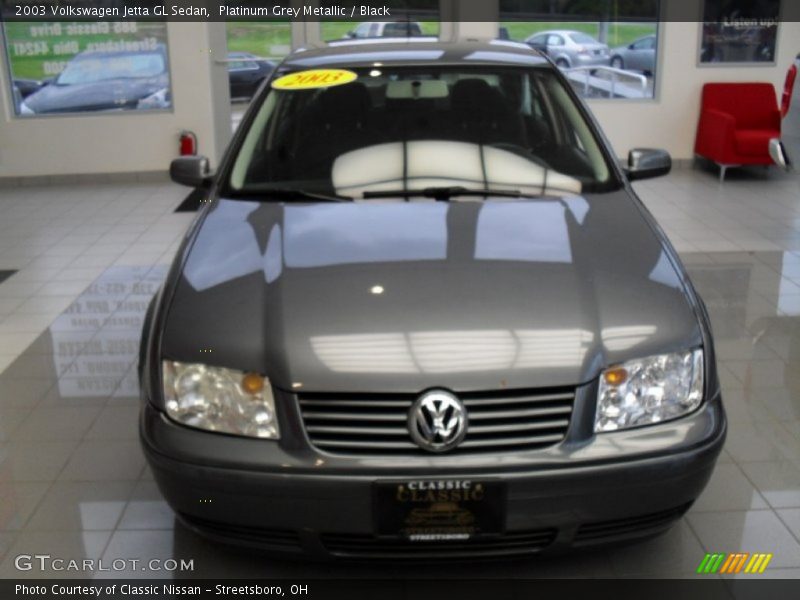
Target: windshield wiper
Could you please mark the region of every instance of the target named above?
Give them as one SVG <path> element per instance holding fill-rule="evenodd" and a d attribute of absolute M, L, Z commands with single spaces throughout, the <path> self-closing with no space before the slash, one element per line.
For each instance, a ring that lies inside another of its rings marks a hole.
<path fill-rule="evenodd" d="M 524 194 L 517 190 L 493 190 L 495 189 L 468 188 L 461 186 L 447 186 L 443 187 L 430 187 L 422 189 L 413 189 L 370 191 L 365 191 L 363 195 L 363 199 L 376 198 L 380 198 L 401 197 L 406 198 L 419 196 L 420 197 L 434 198 L 439 201 L 446 201 L 453 197 L 462 196 L 487 196 L 510 197 L 520 197 Z"/>
<path fill-rule="evenodd" d="M 340 202 L 353 201 L 352 197 L 342 195 L 318 193 L 312 191 L 294 188 L 278 188 L 265 187 L 261 188 L 246 188 L 238 192 L 237 195 L 247 195 L 251 194 L 256 195 L 273 196 L 282 200 L 288 201 L 309 199 L 327 202 Z"/>

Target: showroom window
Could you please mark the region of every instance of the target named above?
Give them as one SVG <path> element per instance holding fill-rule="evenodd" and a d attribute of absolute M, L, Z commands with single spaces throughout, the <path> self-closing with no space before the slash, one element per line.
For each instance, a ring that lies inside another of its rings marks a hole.
<path fill-rule="evenodd" d="M 292 29 L 289 20 L 283 21 L 231 21 L 226 23 L 227 45 L 227 64 L 231 101 L 236 103 L 249 101 L 263 81 L 271 75 L 277 65 L 292 49 Z"/>
<path fill-rule="evenodd" d="M 266 59 L 279 60 L 283 58 L 291 52 L 292 43 L 291 34 L 291 25 L 289 21 L 228 21 L 226 27 L 228 52 L 238 52 L 249 53 Z"/>
<path fill-rule="evenodd" d="M 46 115 L 171 109 L 170 75 L 166 24 L 154 22 L 10 22 L 3 24 L 14 112 L 19 118 Z"/>
<path fill-rule="evenodd" d="M 589 98 L 649 99 L 654 98 L 657 78 L 659 30 L 658 26 L 659 0 L 646 0 L 635 3 L 620 3 L 609 0 L 589 0 L 585 2 L 569 4 L 552 2 L 548 0 L 501 0 L 498 38 L 524 42 L 545 53 L 556 63 L 576 90 L 583 96 Z"/>
<path fill-rule="evenodd" d="M 378 4 L 370 5 L 360 2 L 343 2 L 339 0 L 321 0 L 320 7 L 342 7 L 349 15 L 351 9 L 355 9 L 353 20 L 345 21 L 323 20 L 320 24 L 322 40 L 328 42 L 343 39 L 357 39 L 399 37 L 419 37 L 428 36 L 439 37 L 439 0 L 388 0 L 380 5 L 388 8 L 391 17 L 382 17 L 378 14 L 363 14 L 363 11 L 376 8 Z"/>

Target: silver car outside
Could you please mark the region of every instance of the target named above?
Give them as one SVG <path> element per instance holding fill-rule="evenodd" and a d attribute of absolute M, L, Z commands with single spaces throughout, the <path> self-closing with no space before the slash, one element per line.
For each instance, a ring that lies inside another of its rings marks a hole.
<path fill-rule="evenodd" d="M 649 35 L 640 38 L 628 45 L 614 48 L 611 52 L 611 66 L 615 68 L 653 73 L 655 69 L 655 55 L 657 42 L 655 35 Z"/>
<path fill-rule="evenodd" d="M 559 68 L 573 68 L 583 66 L 605 66 L 609 64 L 610 57 L 608 46 L 599 42 L 587 34 L 582 32 L 569 30 L 550 30 L 535 34 L 526 39 L 526 43 L 536 49 L 546 53 Z"/>

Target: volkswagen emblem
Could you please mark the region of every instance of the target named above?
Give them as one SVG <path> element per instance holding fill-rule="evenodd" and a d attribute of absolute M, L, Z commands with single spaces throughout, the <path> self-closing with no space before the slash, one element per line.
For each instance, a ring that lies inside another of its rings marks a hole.
<path fill-rule="evenodd" d="M 468 421 L 466 410 L 462 402 L 452 393 L 442 390 L 430 390 L 419 397 L 410 408 L 408 416 L 408 426 L 412 439 L 419 447 L 432 452 L 445 452 L 455 447 L 462 442 L 466 434 Z"/>

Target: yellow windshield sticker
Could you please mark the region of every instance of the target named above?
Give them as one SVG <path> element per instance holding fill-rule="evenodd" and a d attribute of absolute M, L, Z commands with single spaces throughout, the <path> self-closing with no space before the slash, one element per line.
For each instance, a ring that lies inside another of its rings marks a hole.
<path fill-rule="evenodd" d="M 358 75 L 352 71 L 336 69 L 316 69 L 292 73 L 281 77 L 273 81 L 271 85 L 273 89 L 284 90 L 299 90 L 330 87 L 349 83 L 357 79 Z"/>

